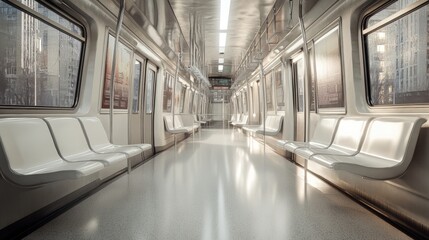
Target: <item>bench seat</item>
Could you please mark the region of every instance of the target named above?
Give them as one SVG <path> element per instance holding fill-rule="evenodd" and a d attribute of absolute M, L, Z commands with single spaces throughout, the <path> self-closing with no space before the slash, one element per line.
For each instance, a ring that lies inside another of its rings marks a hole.
<path fill-rule="evenodd" d="M 274 136 L 278 134 L 281 131 L 282 127 L 283 120 L 283 116 L 279 115 L 271 115 L 266 117 L 265 126 L 265 130 L 263 124 L 261 125 L 245 125 L 244 124 L 243 129 L 247 132 L 265 135 Z"/>
<path fill-rule="evenodd" d="M 188 133 L 189 131 L 189 130 L 183 127 L 175 127 L 178 125 L 177 124 L 173 124 L 173 116 L 171 115 L 165 115 L 164 118 L 164 122 L 166 131 L 172 134 Z"/>
<path fill-rule="evenodd" d="M 235 127 L 242 127 L 247 124 L 248 120 L 248 115 L 241 115 L 241 117 L 239 121 L 234 122 L 230 123 Z"/>
<path fill-rule="evenodd" d="M 105 130 L 100 120 L 96 117 L 78 117 L 79 120 L 83 128 L 90 147 L 94 152 L 101 153 L 122 153 L 126 154 L 128 158 L 141 154 L 144 151 L 151 149 L 151 144 L 141 144 L 121 145 L 111 144 L 108 138 Z"/>
<path fill-rule="evenodd" d="M 337 170 L 342 170 L 356 174 L 368 178 L 380 180 L 392 179 L 398 177 L 403 174 L 411 162 L 421 126 L 427 120 L 419 117 L 380 117 L 371 121 L 359 152 L 352 156 L 344 156 L 319 154 L 313 155 L 308 159 L 330 168 Z"/>
<path fill-rule="evenodd" d="M 285 141 L 283 146 L 285 150 L 294 153 L 296 149 L 301 148 L 320 149 L 327 148 L 331 144 L 338 125 L 338 123 L 341 117 L 330 116 L 328 117 L 323 117 L 319 119 L 315 127 L 312 137 L 309 142 L 289 141 Z"/>
<path fill-rule="evenodd" d="M 91 150 L 89 146 L 83 130 L 78 119 L 67 117 L 59 117 L 57 118 L 53 117 L 51 118 L 45 118 L 45 120 L 48 124 L 57 147 L 61 156 L 66 160 L 72 162 L 92 161 L 101 162 L 106 168 L 102 174 L 102 178 L 107 177 L 127 167 L 127 155 L 123 153 L 97 153 Z"/>
<path fill-rule="evenodd" d="M 309 159 L 312 155 L 317 154 L 347 155 L 354 155 L 359 151 L 366 128 L 371 118 L 365 117 L 348 117 L 340 120 L 337 131 L 335 133 L 334 138 L 331 145 L 326 148 L 304 147 L 300 147 L 295 149 L 294 153 L 304 158 Z"/>
<path fill-rule="evenodd" d="M 175 115 L 174 118 L 174 123 L 176 128 L 185 128 L 189 134 L 190 133 L 191 133 L 197 130 L 198 130 L 199 126 L 198 124 L 193 124 L 188 126 L 184 125 L 183 120 L 182 122 L 182 117 L 178 116 L 180 115 Z"/>
<path fill-rule="evenodd" d="M 100 162 L 79 162 L 73 163 L 65 161 L 59 156 L 47 124 L 42 119 L 34 118 L 6 118 L 0 120 L 0 166 L 2 174 L 7 180 L 22 186 L 35 186 L 62 180 L 66 180 L 75 179 L 99 173 L 104 167 Z"/>

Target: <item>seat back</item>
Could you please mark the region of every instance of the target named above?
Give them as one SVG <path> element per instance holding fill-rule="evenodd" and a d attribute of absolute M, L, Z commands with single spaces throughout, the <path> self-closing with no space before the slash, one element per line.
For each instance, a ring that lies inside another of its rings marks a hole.
<path fill-rule="evenodd" d="M 62 160 L 58 153 L 48 127 L 42 119 L 34 118 L 7 118 L 3 119 L 0 119 L 0 130 L 1 150 L 3 153 L 0 158 L 6 157 L 0 161 L 0 163 L 3 170 L 11 169 L 16 172 L 20 173 L 22 169 L 29 169 L 55 161 Z"/>
<path fill-rule="evenodd" d="M 237 115 L 235 114 L 234 113 L 231 117 L 231 121 L 230 119 L 231 122 L 236 121 L 236 119 Z"/>
<path fill-rule="evenodd" d="M 278 131 L 280 131 L 282 126 L 283 116 L 279 115 L 273 115 L 275 116 L 271 116 L 271 120 L 268 126 L 270 127 L 268 128 L 274 129 Z"/>
<path fill-rule="evenodd" d="M 421 126 L 427 120 L 417 117 L 381 117 L 375 119 L 369 124 L 367 133 L 363 142 L 362 147 L 360 152 L 366 154 L 398 162 L 405 160 L 408 162 L 411 160 L 417 140 Z"/>
<path fill-rule="evenodd" d="M 368 122 L 372 119 L 367 117 L 347 117 L 341 119 L 338 126 L 332 145 L 328 148 L 339 149 L 347 149 L 351 151 L 358 151 L 360 146 L 368 124 Z"/>
<path fill-rule="evenodd" d="M 243 124 L 247 124 L 248 120 L 248 115 L 244 115 L 243 113 L 242 118 L 240 122 Z"/>
<path fill-rule="evenodd" d="M 311 139 L 310 142 L 316 143 L 326 147 L 330 145 L 332 143 L 334 135 L 337 129 L 339 120 L 342 118 L 340 117 L 321 117 L 317 123 Z"/>
<path fill-rule="evenodd" d="M 87 139 L 90 146 L 94 149 L 99 149 L 110 145 L 111 144 L 104 128 L 99 118 L 95 117 L 79 117 L 78 119 L 80 122 L 84 130 Z"/>
<path fill-rule="evenodd" d="M 174 124 L 175 128 L 182 128 L 184 127 L 181 117 L 178 115 L 174 115 Z"/>
<path fill-rule="evenodd" d="M 50 128 L 55 142 L 61 156 L 67 159 L 70 156 L 87 152 L 92 152 L 89 147 L 84 133 L 79 121 L 75 118 L 63 117 L 58 118 L 45 118 L 45 120 L 48 124 Z"/>
<path fill-rule="evenodd" d="M 170 131 L 174 129 L 173 120 L 173 119 L 172 115 L 166 115 L 164 116 L 164 120 L 165 126 L 167 131 Z"/>

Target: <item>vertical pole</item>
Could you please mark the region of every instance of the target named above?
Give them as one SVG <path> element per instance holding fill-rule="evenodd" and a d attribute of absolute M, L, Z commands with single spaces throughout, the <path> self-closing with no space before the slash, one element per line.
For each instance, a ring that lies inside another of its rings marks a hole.
<path fill-rule="evenodd" d="M 304 81 L 304 126 L 305 124 L 304 133 L 304 141 L 307 142 L 309 141 L 309 137 L 310 115 L 310 99 L 309 92 L 310 94 L 309 87 L 311 82 L 310 79 L 311 74 L 310 73 L 310 66 L 308 50 L 306 33 L 303 18 L 303 0 L 299 0 L 299 19 L 302 36 L 303 41 L 304 55 L 303 53 L 305 66 Z M 305 172 L 305 182 L 307 179 L 307 168 L 308 160 L 306 157 L 304 166 Z"/>
<path fill-rule="evenodd" d="M 121 0 L 120 3 L 119 13 L 116 28 L 116 32 L 114 48 L 112 63 L 112 68 L 111 66 L 112 71 L 110 83 L 110 116 L 109 114 L 110 122 L 110 142 L 113 143 L 113 119 L 114 99 L 114 83 L 116 71 L 116 60 L 117 52 L 119 41 L 119 37 L 121 29 L 124 12 L 125 6 L 125 0 Z"/>
<path fill-rule="evenodd" d="M 310 91 L 309 89 L 311 81 L 310 79 L 311 75 L 310 70 L 310 65 L 306 33 L 303 18 L 302 0 L 300 0 L 299 3 L 299 19 L 302 37 L 303 41 L 303 45 L 304 53 L 303 52 L 305 68 L 304 77 L 304 112 L 304 126 L 305 126 L 304 130 L 305 142 L 309 142 L 309 137 L 310 115 L 310 97 L 309 95 Z"/>
<path fill-rule="evenodd" d="M 265 148 L 265 134 L 266 124 L 265 120 L 266 116 L 266 100 L 267 102 L 265 90 L 266 90 L 264 75 L 264 71 L 263 67 L 262 62 L 259 63 L 260 71 L 262 86 L 262 90 L 263 108 L 262 114 L 263 120 L 263 128 L 264 134 L 263 133 L 264 150 Z"/>
<path fill-rule="evenodd" d="M 33 60 L 34 66 L 33 65 L 34 69 L 34 106 L 37 106 L 37 62 L 36 60 L 37 56 L 36 43 L 37 39 L 36 34 L 36 28 L 35 23 L 33 23 L 34 41 L 33 47 L 34 61 Z"/>

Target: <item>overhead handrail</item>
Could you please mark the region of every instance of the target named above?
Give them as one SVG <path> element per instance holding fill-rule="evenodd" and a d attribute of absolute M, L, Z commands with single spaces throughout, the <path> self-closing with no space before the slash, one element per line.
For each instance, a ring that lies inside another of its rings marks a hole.
<path fill-rule="evenodd" d="M 123 18 L 125 7 L 125 0 L 120 0 L 120 5 L 118 19 L 116 27 L 116 32 L 114 48 L 112 63 L 112 73 L 110 83 L 110 108 L 109 106 L 110 113 L 109 117 L 110 125 L 109 132 L 110 130 L 110 142 L 113 143 L 113 120 L 114 98 L 114 83 L 116 71 L 116 65 L 117 47 L 119 43 L 119 35 L 121 30 Z"/>

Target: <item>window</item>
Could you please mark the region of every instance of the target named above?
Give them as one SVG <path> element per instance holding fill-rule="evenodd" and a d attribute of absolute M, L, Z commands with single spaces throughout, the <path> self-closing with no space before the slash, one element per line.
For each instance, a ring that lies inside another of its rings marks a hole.
<path fill-rule="evenodd" d="M 188 110 L 190 114 L 193 114 L 194 113 L 193 110 L 194 92 L 194 90 L 190 90 L 189 93 L 189 110 Z"/>
<path fill-rule="evenodd" d="M 368 16 L 364 23 L 364 28 L 363 32 L 364 36 L 366 67 L 367 88 L 369 104 L 374 106 L 381 105 L 391 105 L 429 103 L 429 83 L 428 78 L 429 74 L 428 61 L 429 55 L 427 51 L 429 42 L 428 26 L 429 6 L 423 1 L 399 0 L 384 6 L 374 14 Z"/>
<path fill-rule="evenodd" d="M 173 80 L 174 80 L 172 75 L 167 72 L 166 73 L 164 77 L 164 82 L 163 101 L 163 111 L 166 112 L 171 112 L 172 100 L 172 90 Z"/>
<path fill-rule="evenodd" d="M 238 108 L 238 112 L 241 114 L 243 113 L 242 102 L 242 98 L 240 93 L 239 95 L 237 95 Z"/>
<path fill-rule="evenodd" d="M 17 1 L 10 4 L 0 0 L 0 7 L 1 11 L 0 22 L 0 105 L 18 107 L 44 107 L 71 108 L 77 105 L 77 101 L 80 71 L 85 39 L 83 28 L 67 18 L 53 11 L 37 1 Z M 26 8 L 28 12 L 21 10 Z"/>
<path fill-rule="evenodd" d="M 314 50 L 314 60 L 317 91 L 317 100 L 318 108 L 344 108 L 344 95 L 342 75 L 342 67 L 341 60 L 339 27 L 338 25 L 315 41 Z"/>
<path fill-rule="evenodd" d="M 180 113 L 184 113 L 185 102 L 186 98 L 186 92 L 187 88 L 186 85 L 183 85 L 181 90 L 180 97 Z"/>
<path fill-rule="evenodd" d="M 247 102 L 247 91 L 244 90 L 242 93 L 243 109 L 243 113 L 248 113 Z"/>
<path fill-rule="evenodd" d="M 139 100 L 140 86 L 141 72 L 142 68 L 142 64 L 140 61 L 136 60 L 134 64 L 134 69 L 133 86 L 133 90 L 132 109 L 132 113 L 138 113 L 139 111 Z"/>
<path fill-rule="evenodd" d="M 132 62 L 131 58 L 132 52 L 130 49 L 120 42 L 118 44 L 118 52 L 116 60 L 116 68 L 114 80 L 114 109 L 127 109 L 128 107 L 129 84 Z M 110 108 L 110 82 L 112 78 L 113 56 L 114 46 L 115 42 L 115 38 L 109 33 L 108 40 L 107 51 L 105 65 L 105 75 L 103 91 L 102 102 L 102 108 Z"/>
<path fill-rule="evenodd" d="M 276 94 L 277 111 L 284 111 L 285 109 L 284 91 L 284 87 L 281 74 L 281 67 L 277 67 L 273 72 L 273 75 L 275 84 Z"/>
<path fill-rule="evenodd" d="M 266 98 L 267 107 L 267 111 L 274 111 L 273 97 L 272 90 L 272 73 L 270 72 L 265 76 Z"/>
<path fill-rule="evenodd" d="M 297 112 L 303 112 L 304 108 L 304 62 L 302 57 L 300 57 L 295 61 L 293 63 L 293 68 L 294 80 L 296 87 L 295 86 L 296 92 L 296 98 Z"/>
<path fill-rule="evenodd" d="M 181 97 L 182 83 L 178 81 L 177 80 L 175 88 L 174 111 L 175 114 L 180 113 Z"/>
<path fill-rule="evenodd" d="M 147 114 L 151 114 L 153 111 L 153 98 L 154 86 L 155 76 L 156 74 L 154 70 L 150 68 L 148 68 L 148 71 L 146 81 L 146 94 L 145 92 L 146 100 L 146 112 Z"/>

